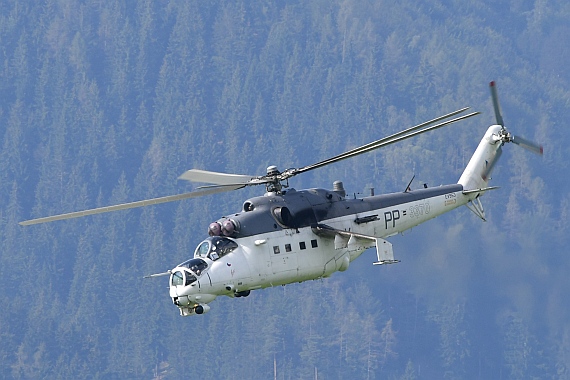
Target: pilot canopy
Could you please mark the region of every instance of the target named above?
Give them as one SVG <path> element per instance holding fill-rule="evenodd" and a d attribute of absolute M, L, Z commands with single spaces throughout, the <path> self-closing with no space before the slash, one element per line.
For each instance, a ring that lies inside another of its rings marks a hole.
<path fill-rule="evenodd" d="M 208 264 L 204 260 L 197 258 L 193 258 L 182 263 L 177 266 L 177 270 L 172 273 L 171 278 L 171 286 L 186 286 L 190 285 L 196 281 L 208 268 Z M 183 269 L 185 268 L 189 270 Z"/>
<path fill-rule="evenodd" d="M 217 236 L 213 236 L 206 239 L 199 244 L 195 251 L 194 256 L 195 260 L 198 258 L 208 258 L 213 261 L 215 261 L 224 256 L 228 254 L 237 248 L 238 244 L 234 241 L 228 238 L 224 237 Z"/>

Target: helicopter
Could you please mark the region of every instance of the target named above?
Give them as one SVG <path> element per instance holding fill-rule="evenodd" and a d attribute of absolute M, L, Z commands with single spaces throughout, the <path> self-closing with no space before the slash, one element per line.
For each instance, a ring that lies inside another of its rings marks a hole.
<path fill-rule="evenodd" d="M 253 290 L 330 277 L 333 273 L 346 271 L 352 262 L 369 248 L 375 248 L 377 259 L 373 265 L 385 265 L 398 263 L 394 256 L 392 244 L 386 239 L 463 205 L 485 221 L 485 213 L 480 197 L 488 191 L 498 188 L 489 185 L 491 173 L 506 143 L 513 143 L 540 155 L 544 154 L 542 146 L 508 132 L 503 121 L 495 82 L 490 82 L 490 88 L 496 123 L 488 128 L 457 183 L 430 188 L 411 189 L 412 178 L 404 192 L 348 198 L 342 181 L 334 181 L 332 190 L 318 188 L 299 190 L 289 187 L 289 179 L 299 174 L 365 153 L 474 116 L 480 112 L 466 113 L 468 106 L 311 165 L 279 171 L 276 166 L 269 166 L 265 175 L 257 176 L 232 174 L 193 169 L 184 172 L 178 179 L 209 184 L 186 193 L 22 221 L 20 225 L 30 225 L 140 207 L 236 190 L 250 186 L 265 185 L 265 194 L 245 201 L 240 212 L 213 221 L 208 227 L 208 236 L 195 249 L 193 257 L 164 272 L 148 275 L 144 278 L 169 276 L 169 295 L 182 316 L 188 316 L 207 313 L 210 309 L 209 304 L 219 296 L 248 297 Z"/>

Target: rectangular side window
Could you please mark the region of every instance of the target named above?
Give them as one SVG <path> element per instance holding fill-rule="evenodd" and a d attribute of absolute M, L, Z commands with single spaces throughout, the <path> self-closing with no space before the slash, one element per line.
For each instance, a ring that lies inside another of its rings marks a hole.
<path fill-rule="evenodd" d="M 292 248 L 291 250 L 291 244 L 285 244 L 285 251 L 287 252 L 291 252 Z"/>
<path fill-rule="evenodd" d="M 280 252 L 279 246 L 273 246 L 274 255 L 275 254 L 279 254 Z"/>
<path fill-rule="evenodd" d="M 311 240 L 311 244 L 312 248 L 317 248 L 318 246 L 316 238 L 315 240 Z"/>
<path fill-rule="evenodd" d="M 300 241 L 299 246 L 301 250 L 305 250 L 306 248 L 306 246 L 305 242 L 301 242 Z"/>

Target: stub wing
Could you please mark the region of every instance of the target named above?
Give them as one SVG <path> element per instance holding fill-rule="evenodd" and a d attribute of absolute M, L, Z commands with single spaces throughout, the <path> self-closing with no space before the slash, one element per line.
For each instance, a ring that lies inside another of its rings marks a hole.
<path fill-rule="evenodd" d="M 377 261 L 372 264 L 377 265 L 392 264 L 400 262 L 399 260 L 395 260 L 391 243 L 386 240 L 376 237 L 348 231 L 336 229 L 327 225 L 319 224 L 312 228 L 314 233 L 320 236 L 328 237 L 335 240 L 335 248 L 338 249 L 346 248 L 350 250 L 352 249 L 376 247 L 377 255 Z"/>

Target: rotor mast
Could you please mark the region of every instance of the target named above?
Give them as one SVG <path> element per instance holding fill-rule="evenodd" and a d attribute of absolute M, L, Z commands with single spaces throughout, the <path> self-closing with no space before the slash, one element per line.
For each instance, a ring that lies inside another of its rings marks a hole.
<path fill-rule="evenodd" d="M 273 193 L 281 195 L 283 188 L 289 188 L 288 179 L 289 178 L 281 179 L 280 175 L 282 174 L 275 165 L 273 165 L 268 167 L 266 173 L 266 177 L 265 177 L 268 181 L 266 184 L 266 193 Z"/>

